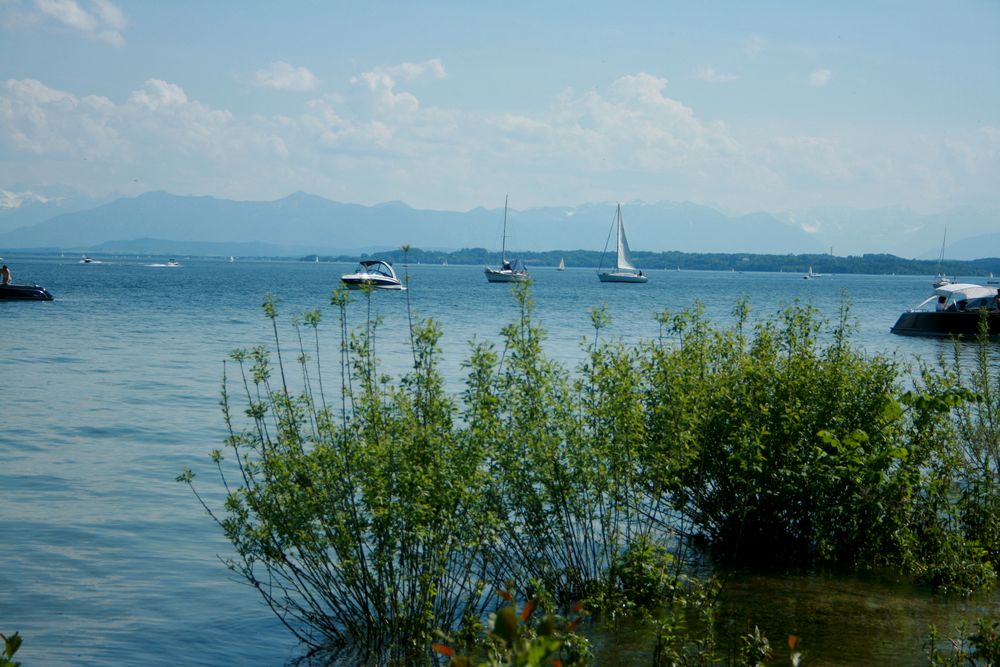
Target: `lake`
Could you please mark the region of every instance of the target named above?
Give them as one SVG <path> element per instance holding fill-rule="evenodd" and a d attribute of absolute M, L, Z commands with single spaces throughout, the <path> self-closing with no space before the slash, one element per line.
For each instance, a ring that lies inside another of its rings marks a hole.
<path fill-rule="evenodd" d="M 266 292 L 278 296 L 285 342 L 291 343 L 290 317 L 306 309 L 323 308 L 321 357 L 334 363 L 338 344 L 330 294 L 352 265 L 308 262 L 182 259 L 179 267 L 148 266 L 164 259 L 110 258 L 99 264 L 81 264 L 78 258 L 6 256 L 17 283 L 40 283 L 56 295 L 53 303 L 0 302 L 0 379 L 3 385 L 3 425 L 0 444 L 0 633 L 20 632 L 26 641 L 17 656 L 25 665 L 282 664 L 300 655 L 300 647 L 254 592 L 230 574 L 218 559 L 230 553 L 228 544 L 189 491 L 173 479 L 186 465 L 202 475 L 201 489 L 217 501 L 208 455 L 226 436 L 219 407 L 223 361 L 232 349 L 269 341 L 269 325 L 259 308 Z M 888 330 L 900 312 L 922 300 L 930 291 L 930 277 L 828 276 L 805 281 L 800 274 L 653 271 L 646 285 L 601 284 L 592 270 L 533 268 L 536 315 L 548 332 L 547 351 L 571 367 L 581 359 L 580 340 L 592 334 L 588 308 L 606 303 L 613 322 L 603 335 L 633 342 L 658 336 L 655 312 L 675 312 L 701 302 L 712 320 L 727 322 L 737 297 L 747 297 L 755 314 L 770 315 L 795 301 L 808 302 L 833 319 L 847 297 L 858 329 L 855 341 L 867 350 L 897 354 L 901 360 L 931 359 L 951 349 L 950 342 L 892 336 Z M 779 646 L 788 632 L 801 635 L 814 664 L 921 664 L 921 638 L 929 621 L 947 631 L 958 620 L 999 609 L 997 594 L 960 601 L 936 598 L 921 588 L 886 578 L 734 575 L 726 589 L 723 618 L 740 634 L 759 623 Z M 432 317 L 443 326 L 444 369 L 452 390 L 461 388 L 461 365 L 471 340 L 498 340 L 499 329 L 518 312 L 508 286 L 487 284 L 481 267 L 410 266 L 410 292 L 372 294 L 371 310 L 383 318 L 376 352 L 394 376 L 408 367 L 407 298 L 416 317 Z M 616 637 L 600 635 L 599 664 L 649 664 L 650 637 L 638 630 Z M 359 295 L 350 306 L 352 322 L 361 325 L 368 304 Z"/>

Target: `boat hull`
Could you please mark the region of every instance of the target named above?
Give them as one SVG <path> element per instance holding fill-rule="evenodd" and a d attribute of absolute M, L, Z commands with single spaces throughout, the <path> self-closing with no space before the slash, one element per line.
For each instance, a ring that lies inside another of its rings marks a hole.
<path fill-rule="evenodd" d="M 615 272 L 606 272 L 597 274 L 601 282 L 616 283 L 644 283 L 648 282 L 648 277 L 637 273 Z"/>
<path fill-rule="evenodd" d="M 367 286 L 377 289 L 390 290 L 401 290 L 405 289 L 400 282 L 378 276 L 354 274 L 342 276 L 340 281 L 349 289 L 360 289 Z"/>
<path fill-rule="evenodd" d="M 527 272 L 519 272 L 507 270 L 500 270 L 488 268 L 483 270 L 489 283 L 514 283 L 527 281 L 529 277 Z"/>
<path fill-rule="evenodd" d="M 46 301 L 52 301 L 55 297 L 46 289 L 36 285 L 15 285 L 0 285 L 0 300 L 4 300 L 19 301 L 23 300 Z"/>
<path fill-rule="evenodd" d="M 979 331 L 981 316 L 980 311 L 950 312 L 909 311 L 902 314 L 890 331 L 898 335 L 936 337 L 948 337 L 952 336 L 969 337 L 975 337 Z M 992 338 L 1000 337 L 1000 311 L 987 311 L 988 335 Z"/>

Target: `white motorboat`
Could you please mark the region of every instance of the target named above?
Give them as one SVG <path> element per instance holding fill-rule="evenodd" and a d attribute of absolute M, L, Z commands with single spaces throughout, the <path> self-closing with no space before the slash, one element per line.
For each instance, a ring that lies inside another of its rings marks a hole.
<path fill-rule="evenodd" d="M 170 267 L 179 267 L 180 265 L 181 264 L 174 259 L 171 259 L 167 261 L 165 266 Z"/>
<path fill-rule="evenodd" d="M 507 258 L 505 248 L 506 239 L 507 213 L 508 198 L 505 197 L 504 223 L 503 230 L 501 258 L 501 265 L 499 269 L 489 267 L 485 267 L 484 272 L 489 283 L 501 283 L 522 282 L 528 280 L 529 276 L 527 270 L 519 260 Z"/>
<path fill-rule="evenodd" d="M 598 270 L 598 277 L 601 282 L 625 283 L 644 283 L 648 281 L 648 277 L 635 267 L 632 261 L 630 251 L 626 237 L 621 212 L 621 205 L 618 204 L 615 220 L 612 224 L 601 261 L 602 267 L 612 233 L 616 233 L 617 241 L 617 249 L 615 265 L 612 270 Z"/>
<path fill-rule="evenodd" d="M 362 260 L 359 264 L 354 273 L 341 275 L 341 280 L 348 289 L 358 289 L 368 285 L 373 288 L 391 290 L 405 290 L 406 288 L 397 276 L 390 262 L 382 260 Z"/>

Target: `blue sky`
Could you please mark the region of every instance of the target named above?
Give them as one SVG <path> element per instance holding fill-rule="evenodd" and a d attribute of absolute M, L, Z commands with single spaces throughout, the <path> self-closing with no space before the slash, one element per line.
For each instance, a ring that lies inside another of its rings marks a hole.
<path fill-rule="evenodd" d="M 1000 2 L 663 2 L 615 3 L 575 2 L 129 2 L 121 0 L 0 0 L 0 187 L 9 203 L 30 192 L 62 185 L 100 198 L 161 189 L 180 194 L 268 200 L 301 190 L 338 200 L 368 204 L 400 199 L 416 207 L 456 210 L 499 204 L 507 192 L 516 208 L 601 201 L 694 201 L 733 213 L 824 206 L 900 206 L 927 213 L 964 205 L 1000 207 Z"/>

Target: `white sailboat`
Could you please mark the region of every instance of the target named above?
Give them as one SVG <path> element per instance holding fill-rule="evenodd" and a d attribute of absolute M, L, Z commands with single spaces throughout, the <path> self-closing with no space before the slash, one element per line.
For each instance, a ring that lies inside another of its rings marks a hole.
<path fill-rule="evenodd" d="M 935 289 L 952 283 L 952 279 L 943 273 L 943 264 L 945 252 L 947 232 L 947 229 L 945 228 L 943 237 L 941 250 L 939 258 L 938 274 L 932 284 Z"/>
<path fill-rule="evenodd" d="M 648 277 L 635 267 L 632 261 L 630 251 L 626 237 L 621 212 L 621 205 L 618 204 L 615 220 L 612 224 L 612 229 L 609 233 L 609 243 L 610 241 L 611 233 L 616 231 L 617 245 L 616 261 L 613 270 L 598 271 L 598 277 L 601 282 L 632 283 L 644 283 L 648 281 Z M 603 268 L 604 256 L 607 252 L 607 242 L 601 262 Z"/>
<path fill-rule="evenodd" d="M 559 271 L 565 271 L 565 263 L 563 258 L 561 258 L 557 269 Z"/>
<path fill-rule="evenodd" d="M 815 273 L 813 271 L 811 266 L 809 266 L 809 269 L 807 273 L 803 275 L 803 279 L 813 279 L 821 276 L 821 274 Z"/>
<path fill-rule="evenodd" d="M 485 267 L 484 272 L 489 283 L 499 283 L 522 282 L 529 278 L 528 272 L 518 260 L 509 260 L 506 256 L 505 246 L 506 238 L 507 210 L 508 198 L 505 198 L 504 224 L 503 231 L 501 261 L 501 265 L 499 269 L 495 269 L 490 267 Z"/>

